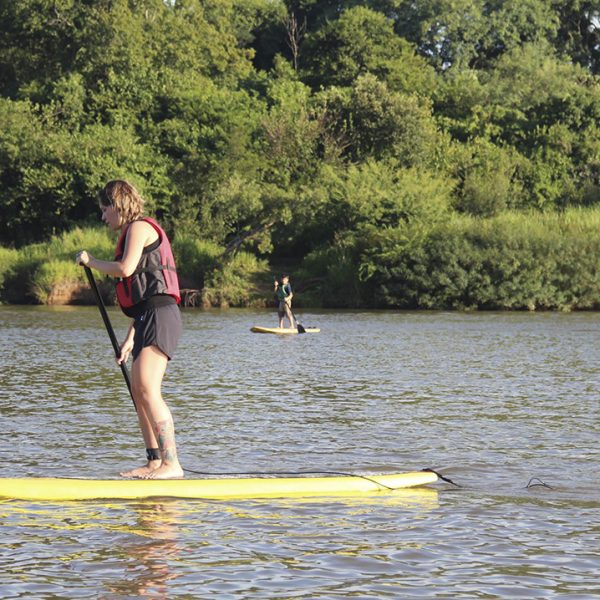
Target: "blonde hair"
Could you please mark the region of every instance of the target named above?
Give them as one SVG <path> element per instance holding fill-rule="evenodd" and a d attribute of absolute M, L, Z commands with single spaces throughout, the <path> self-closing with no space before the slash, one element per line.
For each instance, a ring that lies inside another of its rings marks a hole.
<path fill-rule="evenodd" d="M 143 215 L 144 200 L 134 186 L 123 180 L 112 180 L 107 183 L 98 195 L 98 200 L 101 205 L 106 206 L 113 206 L 117 211 L 120 217 L 122 225 L 135 221 Z"/>

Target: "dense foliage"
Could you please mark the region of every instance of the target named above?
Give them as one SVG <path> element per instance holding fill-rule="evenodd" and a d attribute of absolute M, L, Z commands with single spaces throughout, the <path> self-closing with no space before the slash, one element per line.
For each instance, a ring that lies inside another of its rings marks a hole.
<path fill-rule="evenodd" d="M 98 219 L 94 193 L 108 179 L 123 177 L 134 181 L 179 244 L 185 273 L 215 303 L 247 304 L 245 273 L 263 273 L 267 262 L 292 268 L 307 300 L 335 306 L 527 308 L 595 307 L 593 255 L 599 235 L 597 227 L 566 228 L 561 212 L 578 209 L 577 223 L 596 223 L 594 207 L 600 203 L 600 0 L 38 0 L 0 0 L 0 236 L 4 261 L 1 277 L 20 254 Z M 44 284 L 34 282 L 30 271 L 28 291 L 44 302 Z M 64 276 L 48 256 L 47 279 Z"/>

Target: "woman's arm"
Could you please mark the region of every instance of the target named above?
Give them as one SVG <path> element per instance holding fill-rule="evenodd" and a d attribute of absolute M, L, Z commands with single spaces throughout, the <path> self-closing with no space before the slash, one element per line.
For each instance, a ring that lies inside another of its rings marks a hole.
<path fill-rule="evenodd" d="M 132 321 L 130 325 L 126 336 L 123 342 L 120 347 L 120 355 L 117 359 L 117 363 L 120 364 L 124 362 L 126 363 L 129 356 L 133 348 L 134 344 L 134 322 Z"/>
<path fill-rule="evenodd" d="M 127 233 L 123 257 L 117 261 L 108 261 L 97 259 L 87 251 L 82 251 L 77 254 L 76 259 L 77 264 L 84 265 L 113 277 L 117 277 L 121 278 L 130 276 L 135 270 L 140 260 L 144 247 L 152 243 L 158 238 L 158 234 L 154 228 L 149 224 L 143 221 L 135 221 L 130 226 Z"/>

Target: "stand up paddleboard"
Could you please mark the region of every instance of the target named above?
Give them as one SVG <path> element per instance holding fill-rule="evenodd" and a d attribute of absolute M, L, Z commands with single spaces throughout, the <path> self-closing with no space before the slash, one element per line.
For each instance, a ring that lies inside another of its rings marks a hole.
<path fill-rule="evenodd" d="M 0 498 L 19 500 L 38 500 L 42 501 L 108 499 L 138 499 L 154 497 L 166 497 L 204 499 L 248 499 L 323 496 L 348 496 L 378 493 L 392 493 L 397 490 L 433 483 L 439 479 L 434 472 L 421 471 L 396 474 L 365 476 L 356 475 L 321 477 L 194 479 L 164 480 L 105 480 L 54 478 L 0 478 Z"/>
<path fill-rule="evenodd" d="M 250 331 L 257 333 L 285 334 L 298 334 L 299 332 L 297 328 L 287 328 L 267 327 L 253 326 Z M 316 333 L 320 332 L 320 328 L 310 327 L 305 327 L 303 333 Z"/>

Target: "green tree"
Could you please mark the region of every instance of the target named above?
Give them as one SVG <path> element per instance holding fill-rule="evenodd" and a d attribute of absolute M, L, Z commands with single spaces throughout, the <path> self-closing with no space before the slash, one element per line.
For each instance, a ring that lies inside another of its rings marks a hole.
<path fill-rule="evenodd" d="M 344 89 L 332 88 L 321 95 L 321 101 L 326 106 L 330 124 L 340 140 L 345 140 L 345 154 L 353 160 L 361 161 L 371 157 L 379 159 L 388 156 L 396 157 L 400 163 L 406 166 L 429 165 L 436 159 L 438 149 L 445 143 L 433 117 L 430 104 L 416 95 L 392 91 L 385 82 L 379 81 L 372 73 L 358 76 L 352 86 Z"/>
<path fill-rule="evenodd" d="M 384 14 L 359 6 L 342 11 L 338 19 L 326 22 L 323 26 L 307 36 L 305 45 L 306 55 L 301 64 L 306 72 L 306 79 L 314 87 L 333 85 L 342 86 L 349 86 L 361 75 L 369 73 L 386 82 L 391 89 L 411 93 L 429 94 L 434 85 L 434 74 L 428 67 L 425 61 L 416 55 L 412 46 L 394 33 L 393 26 Z"/>
<path fill-rule="evenodd" d="M 488 217 L 495 216 L 507 208 L 522 205 L 525 195 L 522 182 L 517 176 L 519 168 L 525 161 L 514 149 L 499 147 L 484 138 L 476 138 L 468 144 L 464 144 L 462 158 L 455 167 L 456 176 L 460 180 L 453 206 L 460 211 L 477 216 Z"/>
<path fill-rule="evenodd" d="M 451 68 L 464 69 L 470 68 L 485 69 L 499 56 L 525 43 L 556 38 L 559 19 L 552 6 L 542 0 L 429 0 L 418 2 L 411 2 L 407 0 L 390 1 L 389 14 L 394 18 L 396 30 L 399 34 L 414 43 L 421 54 L 440 70 Z"/>
<path fill-rule="evenodd" d="M 556 42 L 556 46 L 560 53 L 564 54 L 580 65 L 591 70 L 596 75 L 600 74 L 600 0 L 553 0 L 552 5 L 558 17 L 559 24 Z"/>
<path fill-rule="evenodd" d="M 238 16 L 237 2 L 184 0 L 172 4 L 154 0 L 76 3 L 71 1 L 21 0 L 0 5 L 0 26 L 5 34 L 0 37 L 0 92 L 9 104 L 2 107 L 10 115 L 12 103 L 21 97 L 26 104 L 14 106 L 14 119 L 6 120 L 8 132 L 0 147 L 1 181 L 9 183 L 0 190 L 0 203 L 7 212 L 6 224 L 7 242 L 33 240 L 70 226 L 74 218 L 85 218 L 95 212 L 90 185 L 98 185 L 104 178 L 127 177 L 135 181 L 167 222 L 177 223 L 193 212 L 194 202 L 205 194 L 222 153 L 235 162 L 246 151 L 243 142 L 252 132 L 247 109 L 241 106 L 249 94 L 235 89 L 252 76 L 251 51 L 236 43 L 247 23 Z M 196 122 L 182 123 L 191 110 L 186 103 L 208 94 L 212 97 L 194 108 Z M 187 134 L 186 128 L 197 132 L 193 145 L 182 148 L 179 138 Z M 24 126 L 28 132 L 27 139 L 17 139 Z M 11 219 L 22 224 L 17 229 L 9 225 Z M 29 125 L 18 122 L 29 119 Z"/>
<path fill-rule="evenodd" d="M 0 193 L 0 206 L 1 210 L 0 231 L 3 241 L 20 245 L 67 230 L 90 217 L 97 218 L 96 191 L 108 178 L 129 177 L 150 200 L 149 209 L 153 208 L 152 199 L 168 193 L 165 165 L 149 146 L 140 142 L 131 129 L 98 124 L 85 127 L 80 131 L 71 132 L 53 123 L 54 104 L 45 111 L 37 108 L 29 102 L 0 99 L 0 119 L 4 124 L 3 134 L 0 138 L 0 171 L 4 185 Z"/>

